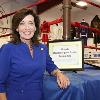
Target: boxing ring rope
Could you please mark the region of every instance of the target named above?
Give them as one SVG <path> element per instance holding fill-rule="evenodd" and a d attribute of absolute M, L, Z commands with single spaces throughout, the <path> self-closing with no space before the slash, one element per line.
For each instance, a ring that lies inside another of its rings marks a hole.
<path fill-rule="evenodd" d="M 78 22 L 75 22 L 71 23 L 72 26 L 77 27 L 90 29 L 92 31 L 96 32 L 96 34 L 100 34 L 100 30 L 95 28 L 90 27 L 82 25 Z"/>
<path fill-rule="evenodd" d="M 13 34 L 9 33 L 11 34 L 1 35 L 0 34 L 0 39 L 2 37 L 11 36 Z"/>
<path fill-rule="evenodd" d="M 92 5 L 93 6 L 100 8 L 100 5 L 96 5 L 98 4 L 92 2 L 89 0 L 81 0 L 84 1 L 87 3 Z"/>
<path fill-rule="evenodd" d="M 100 48 L 95 47 L 91 46 L 84 46 L 84 48 L 94 49 L 99 50 L 100 50 Z"/>

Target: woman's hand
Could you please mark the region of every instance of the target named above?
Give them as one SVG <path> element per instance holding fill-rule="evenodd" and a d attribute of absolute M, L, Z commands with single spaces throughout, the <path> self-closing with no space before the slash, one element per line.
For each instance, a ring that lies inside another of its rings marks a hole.
<path fill-rule="evenodd" d="M 0 93 L 0 100 L 7 100 L 6 95 L 5 93 Z"/>
<path fill-rule="evenodd" d="M 56 74 L 57 78 L 57 82 L 59 86 L 59 87 L 63 89 L 68 87 L 70 84 L 69 78 L 66 76 L 60 71 L 59 70 Z"/>
<path fill-rule="evenodd" d="M 59 69 L 55 69 L 57 70 L 54 70 L 51 74 L 56 76 L 57 78 L 57 82 L 59 86 L 59 87 L 63 89 L 68 87 L 70 85 L 70 81 L 68 77 L 63 74 Z"/>

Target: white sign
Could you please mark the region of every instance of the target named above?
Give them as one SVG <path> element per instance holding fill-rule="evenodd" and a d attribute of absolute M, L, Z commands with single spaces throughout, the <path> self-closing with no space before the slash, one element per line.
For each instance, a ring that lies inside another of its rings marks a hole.
<path fill-rule="evenodd" d="M 80 69 L 78 70 L 82 69 L 83 65 L 82 67 L 83 63 L 83 52 L 82 41 L 76 40 L 72 41 L 51 41 L 48 43 L 49 49 L 49 53 L 51 57 L 54 62 L 58 67 L 60 69 L 73 69 L 75 70 L 78 69 L 76 70 Z"/>

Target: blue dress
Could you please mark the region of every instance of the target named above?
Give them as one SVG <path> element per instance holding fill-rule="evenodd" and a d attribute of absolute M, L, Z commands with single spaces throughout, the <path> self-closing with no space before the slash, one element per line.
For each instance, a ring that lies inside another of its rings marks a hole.
<path fill-rule="evenodd" d="M 57 67 L 53 62 L 50 56 L 49 56 L 47 47 L 44 45 L 43 44 L 33 45 L 33 59 L 32 57 L 29 50 L 27 45 L 25 43 L 21 42 L 21 43 L 16 45 L 11 43 L 6 44 L 1 47 L 0 50 L 0 93 L 6 93 L 7 99 L 8 100 L 43 100 L 43 76 L 46 69 L 50 74 L 54 69 L 58 68 Z"/>

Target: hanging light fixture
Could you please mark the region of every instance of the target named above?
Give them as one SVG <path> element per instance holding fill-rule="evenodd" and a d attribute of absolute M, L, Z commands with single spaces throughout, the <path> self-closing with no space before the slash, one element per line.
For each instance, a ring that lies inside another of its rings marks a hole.
<path fill-rule="evenodd" d="M 81 0 L 76 0 L 79 2 L 75 3 L 79 6 L 83 6 L 81 7 L 87 6 L 87 3 L 86 2 Z"/>

